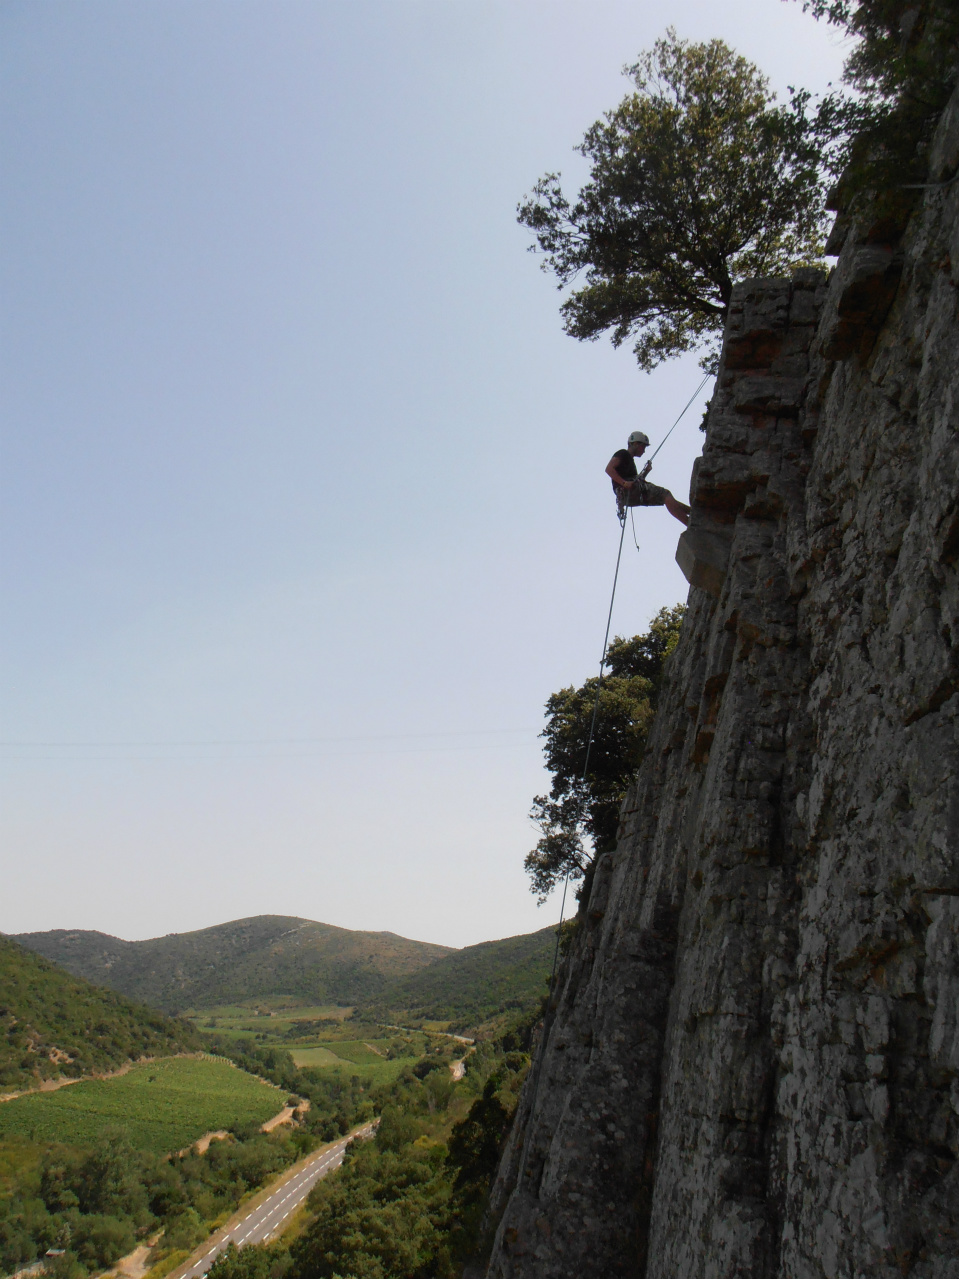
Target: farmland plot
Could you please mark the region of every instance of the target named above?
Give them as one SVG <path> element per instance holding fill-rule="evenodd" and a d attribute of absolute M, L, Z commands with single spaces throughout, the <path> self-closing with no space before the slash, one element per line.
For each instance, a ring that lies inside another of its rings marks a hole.
<path fill-rule="evenodd" d="M 369 1041 L 325 1041 L 317 1045 L 292 1047 L 291 1051 L 296 1067 L 307 1067 L 334 1072 L 346 1077 L 358 1076 L 368 1085 L 390 1084 L 414 1058 L 387 1060 L 386 1055 L 391 1041 L 387 1039 Z"/>
<path fill-rule="evenodd" d="M 207 1058 L 170 1058 L 134 1066 L 126 1075 L 102 1080 L 86 1080 L 49 1093 L 30 1094 L 0 1105 L 0 1137 L 17 1136 L 40 1142 L 61 1142 L 82 1147 L 93 1145 L 105 1126 L 124 1127 L 136 1148 L 162 1154 L 186 1147 L 206 1132 L 251 1124 L 259 1125 L 280 1111 L 286 1093 L 223 1061 Z"/>

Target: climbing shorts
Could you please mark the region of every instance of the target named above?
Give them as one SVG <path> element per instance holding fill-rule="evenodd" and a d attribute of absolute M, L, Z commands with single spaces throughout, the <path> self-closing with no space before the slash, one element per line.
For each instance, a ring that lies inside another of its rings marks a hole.
<path fill-rule="evenodd" d="M 638 480 L 628 489 L 617 488 L 617 505 L 621 509 L 625 506 L 631 507 L 638 506 L 661 506 L 665 504 L 666 492 L 664 488 L 645 481 Z"/>

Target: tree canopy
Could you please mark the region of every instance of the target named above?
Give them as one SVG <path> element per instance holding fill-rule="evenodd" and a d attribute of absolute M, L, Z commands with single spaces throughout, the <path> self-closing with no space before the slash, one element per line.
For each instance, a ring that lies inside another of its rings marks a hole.
<path fill-rule="evenodd" d="M 596 856 L 615 847 L 620 805 L 642 757 L 655 712 L 655 703 L 665 660 L 677 643 L 686 606 L 660 609 L 646 634 L 630 638 L 616 637 L 608 648 L 605 677 L 588 679 L 580 688 L 567 687 L 551 695 L 546 704 L 547 722 L 542 734 L 546 764 L 553 777 L 549 796 L 536 796 L 530 816 L 543 834 L 524 862 L 531 879 L 531 888 L 542 901 L 567 872 L 574 881 L 587 874 Z M 598 691 L 599 705 L 591 749 L 588 743 Z M 592 853 L 586 850 L 584 839 L 592 845 Z"/>
<path fill-rule="evenodd" d="M 859 191 L 900 187 L 906 181 L 925 177 L 928 149 L 938 119 L 959 79 L 959 9 L 954 0 L 804 0 L 804 7 L 857 38 L 844 67 L 844 81 L 854 89 L 853 95 L 840 90 L 826 95 L 819 104 L 815 125 L 827 169 L 842 180 L 832 202 L 845 203 Z"/>
<path fill-rule="evenodd" d="M 822 248 L 823 214 L 818 151 L 806 113 L 808 94 L 795 94 L 788 106 L 779 105 L 759 69 L 718 39 L 702 43 L 682 42 L 672 30 L 626 71 L 636 90 L 589 129 L 578 149 L 591 163 L 590 178 L 572 204 L 562 190 L 559 173 L 545 174 L 518 208 L 518 218 L 534 235 L 562 289 L 584 272 L 585 280 L 560 307 L 569 335 L 591 340 L 610 330 L 614 346 L 632 338 L 638 363 L 648 371 L 668 357 L 705 345 L 716 347 L 735 278 L 778 273 L 819 260 Z"/>

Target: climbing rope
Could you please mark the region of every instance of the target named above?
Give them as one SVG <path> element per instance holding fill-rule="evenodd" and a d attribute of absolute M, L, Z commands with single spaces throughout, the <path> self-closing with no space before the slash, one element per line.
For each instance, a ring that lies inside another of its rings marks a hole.
<path fill-rule="evenodd" d="M 641 549 L 636 538 L 632 507 L 628 508 L 624 505 L 618 514 L 621 530 L 596 692 L 581 782 L 586 780 L 599 709 L 608 643 L 625 533 L 627 509 L 630 515 L 634 541 L 637 551 Z M 548 989 L 549 993 L 540 1042 L 540 1050 L 537 1055 L 534 1067 L 535 1071 L 529 1112 L 531 1118 L 537 1101 L 541 1069 L 549 1027 L 551 1004 L 555 981 L 570 874 L 568 867 L 564 877 L 560 918 L 556 934 L 556 941 Z M 707 373 L 649 459 L 651 463 L 702 390 L 711 375 Z M 524 1142 L 515 1185 L 522 1191 L 522 1180 L 525 1169 L 529 1142 Z"/>
<path fill-rule="evenodd" d="M 634 508 L 624 506 L 619 513 L 621 531 L 600 667 L 597 688 L 581 782 L 586 780 L 600 702 L 608 643 L 625 531 L 627 508 L 630 516 L 633 538 L 637 551 L 641 550 L 635 533 Z M 650 465 L 700 393 L 711 375 L 706 373 L 694 392 L 648 460 L 647 467 Z M 570 870 L 568 868 L 564 880 L 562 902 L 549 988 L 551 993 L 556 971 Z"/>
<path fill-rule="evenodd" d="M 701 391 L 712 374 L 706 373 L 697 388 L 676 419 L 663 439 L 649 459 L 649 464 L 653 461 L 673 431 L 682 419 L 689 408 Z"/>
<path fill-rule="evenodd" d="M 586 780 L 599 709 L 608 643 L 621 559 L 626 523 L 626 508 L 624 507 L 619 517 L 621 530 L 612 589 L 597 686 L 583 770 L 580 780 L 582 784 Z M 564 878 L 560 920 L 557 930 L 557 937 L 549 986 L 550 993 L 552 991 L 557 965 L 561 934 L 570 872 L 568 867 Z"/>
<path fill-rule="evenodd" d="M 540 1042 L 540 1050 L 536 1057 L 534 1068 L 535 1073 L 530 1104 L 530 1115 L 532 1116 L 538 1094 L 541 1069 L 548 1032 L 552 999 L 557 968 L 562 926 L 564 919 L 570 872 L 568 867 L 564 877 L 560 920 L 557 929 L 553 960 L 548 989 L 549 993 Z M 605 663 L 626 525 L 626 507 L 619 515 L 621 530 L 601 661 L 596 699 L 594 705 L 583 771 L 581 780 L 585 782 L 597 719 Z M 516 1184 L 521 1191 L 529 1142 L 523 1145 Z"/>

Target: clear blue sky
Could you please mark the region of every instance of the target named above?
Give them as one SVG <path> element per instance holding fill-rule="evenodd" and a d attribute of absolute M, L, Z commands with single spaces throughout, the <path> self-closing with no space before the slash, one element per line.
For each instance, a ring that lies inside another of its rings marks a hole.
<path fill-rule="evenodd" d="M 572 149 L 590 123 L 629 91 L 620 69 L 663 32 L 667 9 L 633 0 L 7 0 L 0 10 L 2 77 L 2 491 L 4 932 L 82 926 L 135 939 L 270 911 L 459 945 L 545 926 L 558 916 L 558 901 L 538 911 L 522 872 L 531 797 L 546 787 L 537 735 L 548 693 L 597 669 L 618 533 L 604 464 L 633 427 L 659 439 L 700 380 L 694 359 L 641 375 L 628 352 L 563 336 L 553 281 L 538 270 L 514 206 L 542 172 L 561 169 L 572 185 L 584 170 Z M 838 74 L 844 52 L 835 34 L 780 0 L 676 1 L 667 14 L 681 37 L 721 36 L 763 68 L 776 84 L 820 88 Z M 631 635 L 688 589 L 673 561 L 678 525 L 662 510 L 641 513 L 641 553 L 627 552 L 613 628 Z M 700 440 L 697 405 L 657 459 L 655 478 L 683 497 Z"/>

